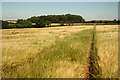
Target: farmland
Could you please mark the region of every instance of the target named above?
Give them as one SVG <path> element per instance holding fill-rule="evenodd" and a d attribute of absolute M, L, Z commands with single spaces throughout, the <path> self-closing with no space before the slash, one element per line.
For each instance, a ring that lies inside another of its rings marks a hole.
<path fill-rule="evenodd" d="M 90 73 L 89 72 L 89 63 L 89 59 L 88 59 L 91 48 L 91 43 L 93 35 L 94 35 L 94 39 L 93 44 L 94 42 L 93 48 L 91 52 L 91 56 L 93 52 L 94 53 L 97 54 L 97 58 L 95 57 L 98 60 L 95 60 L 99 63 L 94 65 L 95 67 L 99 64 L 99 70 L 100 74 L 94 75 L 93 73 L 93 77 L 110 78 L 118 78 L 118 29 L 118 25 L 96 25 L 98 26 L 92 25 L 86 25 L 82 26 L 65 26 L 55 27 L 37 28 L 33 28 L 13 29 L 3 29 L 2 32 L 2 65 L 3 71 L 2 76 L 5 78 L 57 78 L 88 78 Z"/>
<path fill-rule="evenodd" d="M 113 26 L 106 25 L 108 26 L 98 26 L 97 29 L 97 43 L 98 55 L 100 58 L 99 63 L 102 70 L 102 77 L 105 78 L 117 78 L 118 76 L 118 26 L 112 25 Z"/>

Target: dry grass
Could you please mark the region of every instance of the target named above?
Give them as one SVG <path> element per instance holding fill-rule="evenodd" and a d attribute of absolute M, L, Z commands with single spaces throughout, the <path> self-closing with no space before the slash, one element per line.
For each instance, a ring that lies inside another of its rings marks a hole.
<path fill-rule="evenodd" d="M 6 21 L 9 23 L 17 23 L 17 21 Z"/>
<path fill-rule="evenodd" d="M 84 78 L 85 76 L 84 74 L 86 61 L 87 59 L 87 53 L 89 50 L 90 38 L 91 36 L 90 29 L 93 29 L 93 25 L 91 26 L 63 26 L 59 27 L 39 28 L 35 28 L 15 29 L 3 29 L 2 32 L 2 65 L 6 72 L 3 75 L 3 77 L 10 78 L 14 77 L 25 78 Z M 97 27 L 96 25 L 96 34 L 95 38 L 97 43 L 95 43 L 96 45 L 99 58 L 100 58 L 98 62 L 102 70 L 102 78 L 117 78 L 118 76 L 118 26 L 116 25 L 101 25 L 103 26 L 98 25 Z"/>
<path fill-rule="evenodd" d="M 105 78 L 118 78 L 118 25 L 108 25 L 104 26 L 97 26 L 97 41 L 98 55 L 100 58 L 99 64 L 102 69 L 102 76 L 100 77 Z"/>
<path fill-rule="evenodd" d="M 51 26 L 57 26 L 61 24 L 58 23 L 52 23 Z"/>
<path fill-rule="evenodd" d="M 23 58 L 27 57 L 28 55 L 32 55 L 38 53 L 44 49 L 45 48 L 49 47 L 53 45 L 56 39 L 56 37 L 63 38 L 66 36 L 70 35 L 70 33 L 80 31 L 85 29 L 89 29 L 93 27 L 76 26 L 71 26 L 73 27 L 66 26 L 68 27 L 59 27 L 43 28 L 37 28 L 15 29 L 7 29 L 9 30 L 3 29 L 2 32 L 2 54 L 3 62 L 4 64 L 7 60 L 10 64 L 11 61 L 11 63 L 15 61 L 15 62 L 21 60 Z"/>
<path fill-rule="evenodd" d="M 57 78 L 84 78 L 83 72 L 84 70 L 85 69 L 83 65 L 82 65 L 78 62 L 64 61 L 58 61 L 60 62 L 56 62 L 58 63 L 60 67 L 56 69 L 55 70 L 54 76 Z"/>
<path fill-rule="evenodd" d="M 97 27 L 97 31 L 118 31 L 118 25 L 98 25 Z"/>
<path fill-rule="evenodd" d="M 2 32 L 2 61 L 3 69 L 12 69 L 7 67 L 13 66 L 22 65 L 24 64 L 21 63 L 27 62 L 30 60 L 28 59 L 33 59 L 37 56 L 35 55 L 46 52 L 46 50 L 50 49 L 53 45 L 56 45 L 56 40 L 64 40 L 65 37 L 66 39 L 66 37 L 71 35 L 72 33 L 76 33 L 80 31 L 93 28 L 91 25 L 91 27 L 89 26 L 68 26 L 64 27 L 57 27 L 41 28 L 34 28 L 18 29 L 3 29 Z M 29 77 L 29 74 L 28 76 L 27 74 L 30 72 L 28 70 L 32 70 L 30 66 L 29 68 L 27 65 L 24 65 L 25 67 L 25 71 L 26 69 L 28 72 L 26 75 L 21 76 L 24 77 Z M 9 75 L 12 73 L 10 73 L 6 75 L 2 75 L 5 77 L 16 77 L 20 75 L 15 76 L 17 75 Z M 18 71 L 19 69 L 18 74 L 19 72 L 24 74 L 23 72 L 20 72 L 20 69 L 24 69 L 24 67 L 18 69 Z M 57 75 L 54 76 L 58 77 L 62 77 L 63 76 Z M 76 68 L 74 65 L 73 66 Z M 30 76 L 31 77 L 32 77 L 32 75 Z M 35 77 L 34 74 L 33 76 Z M 70 69 L 72 69 L 71 67 Z M 42 77 L 44 77 L 43 75 Z"/>

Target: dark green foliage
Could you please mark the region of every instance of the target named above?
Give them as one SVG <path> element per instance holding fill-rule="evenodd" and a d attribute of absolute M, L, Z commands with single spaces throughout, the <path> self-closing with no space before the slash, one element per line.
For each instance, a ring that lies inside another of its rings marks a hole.
<path fill-rule="evenodd" d="M 63 21 L 61 21 L 59 22 L 62 27 L 65 23 L 64 21 Z"/>
<path fill-rule="evenodd" d="M 29 21 L 33 23 L 34 23 L 38 22 L 39 18 L 35 16 L 32 17 L 27 19 Z"/>
<path fill-rule="evenodd" d="M 87 21 L 83 23 L 102 23 L 110 25 L 108 24 L 113 25 L 120 23 L 120 20 L 118 20 L 114 19 L 113 21 L 107 20 L 97 20 Z"/>
<path fill-rule="evenodd" d="M 51 26 L 51 23 L 60 23 L 62 25 L 66 24 L 69 25 L 73 25 L 75 23 L 84 22 L 85 21 L 81 16 L 77 15 L 65 14 L 67 15 L 54 15 L 40 16 L 36 17 L 36 16 L 29 18 L 25 20 L 21 19 L 18 19 L 16 24 L 14 23 L 8 23 L 7 21 L 3 21 L 3 26 L 2 24 L 3 28 L 3 29 L 12 28 L 27 28 L 34 27 L 38 28 L 42 27 Z M 32 25 L 33 22 L 35 25 Z"/>
<path fill-rule="evenodd" d="M 40 21 L 36 23 L 36 27 L 38 28 L 42 27 L 45 27 L 45 25 L 44 21 Z"/>
<path fill-rule="evenodd" d="M 28 19 L 30 21 L 33 23 L 36 23 L 36 27 L 41 27 L 50 26 L 51 23 L 60 23 L 62 25 L 66 24 L 69 25 L 73 25 L 73 23 L 85 22 L 83 21 L 85 21 L 81 16 L 77 15 L 65 14 L 67 15 L 53 15 L 41 16 L 35 17 L 35 16 Z"/>
<path fill-rule="evenodd" d="M 11 23 L 9 23 L 6 21 L 3 22 L 3 29 L 12 28 L 27 28 L 34 27 L 38 28 L 42 27 L 51 26 L 51 23 L 60 23 L 62 25 L 66 24 L 69 25 L 73 25 L 74 23 L 78 23 L 86 21 L 80 16 L 78 15 L 65 14 L 67 15 L 54 15 L 40 16 L 36 17 L 36 16 L 26 19 L 27 20 L 19 19 L 17 20 L 17 24 Z M 35 25 L 32 25 L 32 23 L 35 23 Z"/>
<path fill-rule="evenodd" d="M 8 29 L 9 27 L 9 25 L 7 21 L 2 21 L 2 29 Z"/>
<path fill-rule="evenodd" d="M 19 19 L 18 18 L 16 27 L 19 28 L 23 28 L 32 27 L 32 22 L 28 20 Z"/>
<path fill-rule="evenodd" d="M 51 25 L 51 22 L 49 21 L 45 21 L 46 25 L 49 26 Z"/>
<path fill-rule="evenodd" d="M 84 22 L 86 21 L 79 15 L 76 15 L 67 14 L 63 15 L 50 15 L 44 16 L 46 15 L 42 16 L 36 16 L 38 17 L 34 16 L 25 20 L 21 19 L 19 19 L 18 18 L 17 23 L 9 23 L 6 21 L 2 21 L 2 25 L 3 29 L 14 28 L 29 28 L 34 27 L 38 28 L 42 27 L 51 26 L 51 23 L 60 23 L 61 26 L 62 24 L 62 26 L 66 24 L 67 25 L 73 25 L 75 23 L 97 23 L 112 24 L 118 24 L 120 21 L 115 19 L 116 20 L 110 21 L 102 21 L 104 20 L 96 21 L 97 20 L 88 21 Z M 33 22 L 35 25 L 32 25 Z"/>
<path fill-rule="evenodd" d="M 10 23 L 9 28 L 16 28 L 16 24 L 11 24 Z"/>
<path fill-rule="evenodd" d="M 2 20 L 0 20 L 0 29 L 2 29 Z"/>

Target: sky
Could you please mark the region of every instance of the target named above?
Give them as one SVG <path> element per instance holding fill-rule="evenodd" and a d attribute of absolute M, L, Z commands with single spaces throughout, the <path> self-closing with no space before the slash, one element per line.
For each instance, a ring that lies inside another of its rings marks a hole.
<path fill-rule="evenodd" d="M 24 19 L 34 16 L 48 15 L 67 14 L 74 14 L 82 16 L 86 21 L 91 20 L 109 20 L 118 19 L 118 2 L 2 2 L 2 19 L 5 20 L 9 20 Z"/>
<path fill-rule="evenodd" d="M 3 2 L 116 2 L 120 1 L 120 0 L 0 0 Z"/>

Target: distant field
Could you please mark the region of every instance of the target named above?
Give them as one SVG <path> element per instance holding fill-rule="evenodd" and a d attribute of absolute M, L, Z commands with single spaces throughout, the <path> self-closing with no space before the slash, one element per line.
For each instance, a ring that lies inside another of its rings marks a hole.
<path fill-rule="evenodd" d="M 9 23 L 17 23 L 17 21 L 6 21 Z"/>
<path fill-rule="evenodd" d="M 96 26 L 90 25 L 92 26 L 63 26 L 59 27 L 39 28 L 35 28 L 15 29 L 3 29 L 2 32 L 2 61 L 3 73 L 3 77 L 8 78 L 12 77 L 13 78 L 17 77 L 22 78 L 86 78 L 88 73 L 88 67 L 87 69 L 88 63 L 88 54 L 90 50 L 90 46 L 94 29 L 93 31 L 94 26 L 96 28 L 95 33 L 96 31 L 95 38 L 96 42 L 95 44 L 97 48 L 97 53 L 99 57 L 98 62 L 101 69 L 101 73 L 102 73 L 99 77 L 105 78 L 109 78 L 112 77 L 117 78 L 118 66 L 118 38 L 117 34 L 118 26 L 116 25 L 110 25 Z"/>

